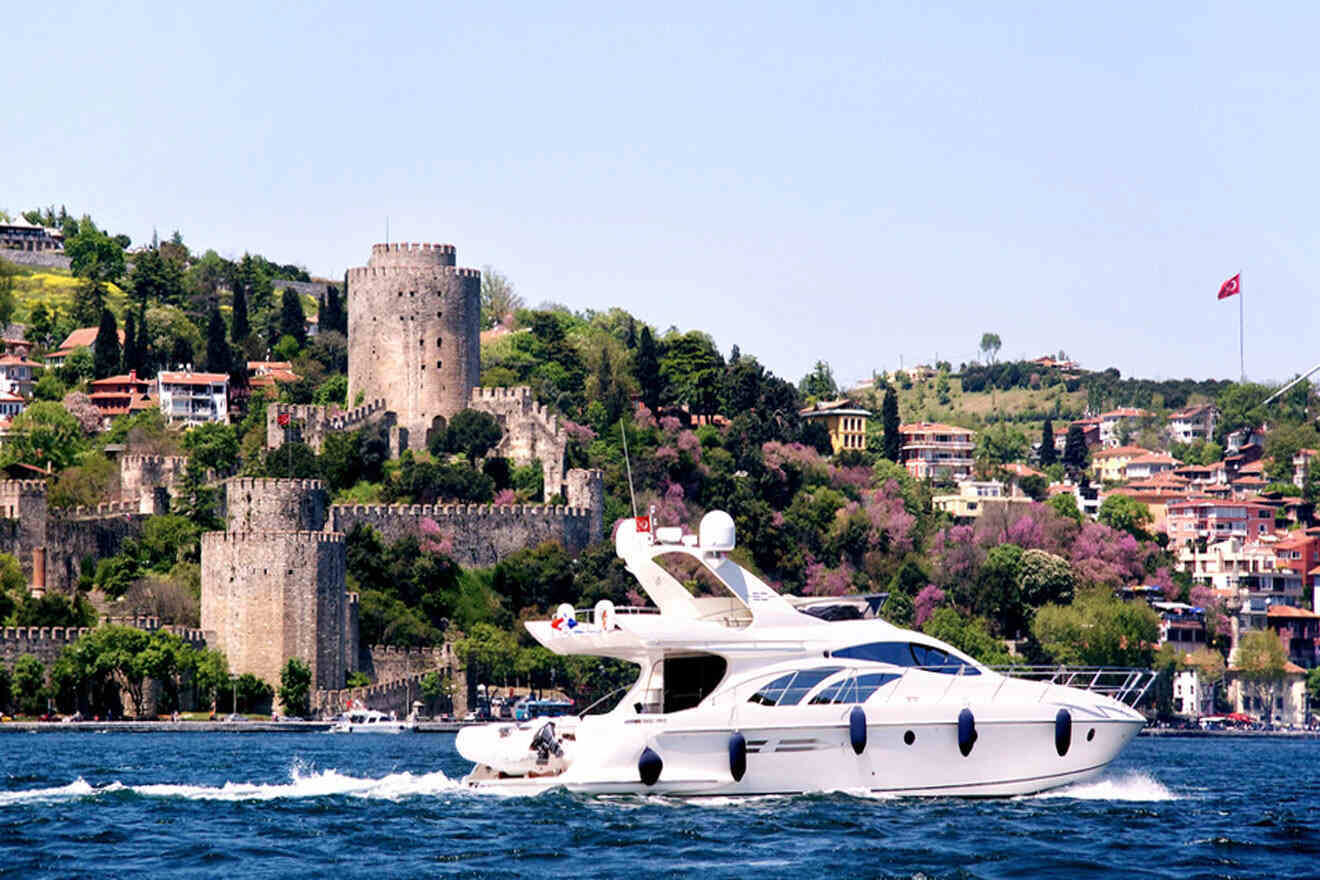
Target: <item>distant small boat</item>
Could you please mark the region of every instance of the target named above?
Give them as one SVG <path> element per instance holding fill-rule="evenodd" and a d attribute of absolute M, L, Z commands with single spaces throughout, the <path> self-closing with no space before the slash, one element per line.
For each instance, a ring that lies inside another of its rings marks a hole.
<path fill-rule="evenodd" d="M 414 719 L 398 720 L 392 712 L 388 714 L 363 707 L 359 704 L 355 704 L 335 719 L 334 725 L 330 729 L 329 733 L 366 733 L 395 734 L 415 731 L 416 725 Z"/>

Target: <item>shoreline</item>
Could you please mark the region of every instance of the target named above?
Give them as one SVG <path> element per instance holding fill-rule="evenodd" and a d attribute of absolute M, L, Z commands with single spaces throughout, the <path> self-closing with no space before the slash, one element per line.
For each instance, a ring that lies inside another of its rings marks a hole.
<path fill-rule="evenodd" d="M 194 721 L 182 720 L 177 722 L 171 721 L 94 721 L 60 722 L 17 721 L 0 723 L 0 734 L 73 732 L 86 733 L 309 733 L 328 732 L 335 722 L 328 721 Z M 455 733 L 464 725 L 460 722 L 427 721 L 418 723 L 415 733 Z"/>

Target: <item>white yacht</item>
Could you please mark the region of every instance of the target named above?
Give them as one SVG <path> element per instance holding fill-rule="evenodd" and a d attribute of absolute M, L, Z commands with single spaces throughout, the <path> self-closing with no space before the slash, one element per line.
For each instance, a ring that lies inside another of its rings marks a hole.
<path fill-rule="evenodd" d="M 911 795 L 1013 796 L 1085 780 L 1100 773 L 1145 724 L 1134 708 L 1154 677 L 1146 670 L 1051 671 L 1041 681 L 998 673 L 934 638 L 875 619 L 827 620 L 806 601 L 782 596 L 731 559 L 735 526 L 727 513 L 707 513 L 694 536 L 678 528 L 653 528 L 648 517 L 625 520 L 616 531 L 616 550 L 656 608 L 622 609 L 602 600 L 589 616 L 562 605 L 552 620 L 527 622 L 531 634 L 552 652 L 619 658 L 639 665 L 641 675 L 617 704 L 603 713 L 466 727 L 457 734 L 457 750 L 476 765 L 463 782 L 472 789 L 523 794 L 558 786 L 575 792 L 719 796 L 838 790 Z M 725 595 L 696 595 L 661 564 L 673 553 L 689 571 L 710 573 Z"/>
<path fill-rule="evenodd" d="M 414 731 L 416 727 L 415 719 L 398 720 L 392 712 L 388 714 L 375 710 L 368 709 L 359 702 L 355 702 L 347 710 L 337 717 L 329 733 L 374 733 L 395 734 Z"/>

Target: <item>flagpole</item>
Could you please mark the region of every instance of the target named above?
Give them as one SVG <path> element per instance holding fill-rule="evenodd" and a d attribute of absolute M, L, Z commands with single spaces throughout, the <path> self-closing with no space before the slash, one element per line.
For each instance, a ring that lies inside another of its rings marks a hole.
<path fill-rule="evenodd" d="M 1245 384 L 1244 334 L 1244 308 L 1243 301 L 1244 295 L 1242 291 L 1239 272 L 1238 294 L 1239 300 L 1240 322 L 1240 364 L 1241 382 Z"/>

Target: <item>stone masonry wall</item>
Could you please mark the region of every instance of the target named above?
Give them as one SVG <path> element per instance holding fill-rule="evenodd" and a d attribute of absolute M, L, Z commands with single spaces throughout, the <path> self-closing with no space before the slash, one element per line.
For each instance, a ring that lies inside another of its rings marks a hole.
<path fill-rule="evenodd" d="M 574 555 L 592 542 L 592 511 L 561 506 L 505 505 L 333 505 L 330 509 L 330 529 L 347 534 L 357 524 L 370 525 L 388 542 L 419 533 L 422 519 L 429 518 L 436 522 L 444 536 L 452 541 L 451 557 L 463 567 L 488 567 L 514 552 L 547 541 L 559 541 Z"/>
<path fill-rule="evenodd" d="M 14 662 L 21 656 L 28 654 L 35 656 L 47 667 L 57 659 L 64 649 L 92 630 L 90 628 L 58 627 L 2 627 L 0 631 L 0 663 L 12 669 Z M 157 617 L 138 617 L 134 618 L 106 618 L 101 623 L 128 626 L 150 632 L 163 629 L 181 637 L 187 643 L 200 649 L 207 646 L 202 630 L 162 624 Z"/>
<path fill-rule="evenodd" d="M 428 433 L 467 406 L 471 388 L 479 383 L 480 271 L 455 267 L 455 251 L 451 245 L 427 244 L 374 244 L 367 266 L 349 269 L 347 301 L 349 352 L 349 400 L 385 398 L 388 409 L 396 413 L 410 448 L 425 449 Z"/>
<path fill-rule="evenodd" d="M 548 499 L 563 492 L 565 454 L 567 446 L 567 436 L 560 427 L 558 417 L 550 413 L 546 407 L 536 404 L 529 387 L 500 388 L 473 387 L 469 404 L 470 408 L 487 413 L 496 418 L 504 432 L 499 445 L 489 454 L 508 458 L 518 465 L 526 465 L 535 460 L 541 461 L 544 475 L 544 497 Z"/>
<path fill-rule="evenodd" d="M 0 248 L 0 257 L 12 263 L 39 268 L 55 268 L 67 270 L 71 268 L 71 258 L 62 252 L 58 251 L 29 251 L 7 248 Z"/>
<path fill-rule="evenodd" d="M 371 421 L 382 420 L 387 429 L 395 427 L 396 415 L 386 411 L 384 399 L 377 399 L 349 410 L 317 405 L 274 403 L 267 406 L 266 445 L 267 449 L 278 449 L 287 440 L 302 441 L 319 454 L 322 450 L 325 438 L 329 433 L 355 430 Z"/>
<path fill-rule="evenodd" d="M 120 459 L 120 498 L 126 501 L 138 501 L 141 512 L 148 513 L 154 511 L 156 490 L 163 489 L 172 495 L 186 474 L 188 456 L 140 455 L 123 455 Z"/>
<path fill-rule="evenodd" d="M 208 642 L 226 653 L 234 674 L 251 673 L 272 684 L 278 683 L 280 671 L 288 658 L 299 658 L 311 668 L 314 688 L 342 688 L 347 673 L 345 624 L 347 616 L 345 540 L 342 534 L 302 531 L 294 532 L 210 532 L 202 538 L 202 628 L 207 634 Z"/>
<path fill-rule="evenodd" d="M 321 531 L 326 524 L 329 494 L 323 481 L 241 477 L 224 481 L 223 515 L 229 531 L 257 532 L 268 531 Z"/>

